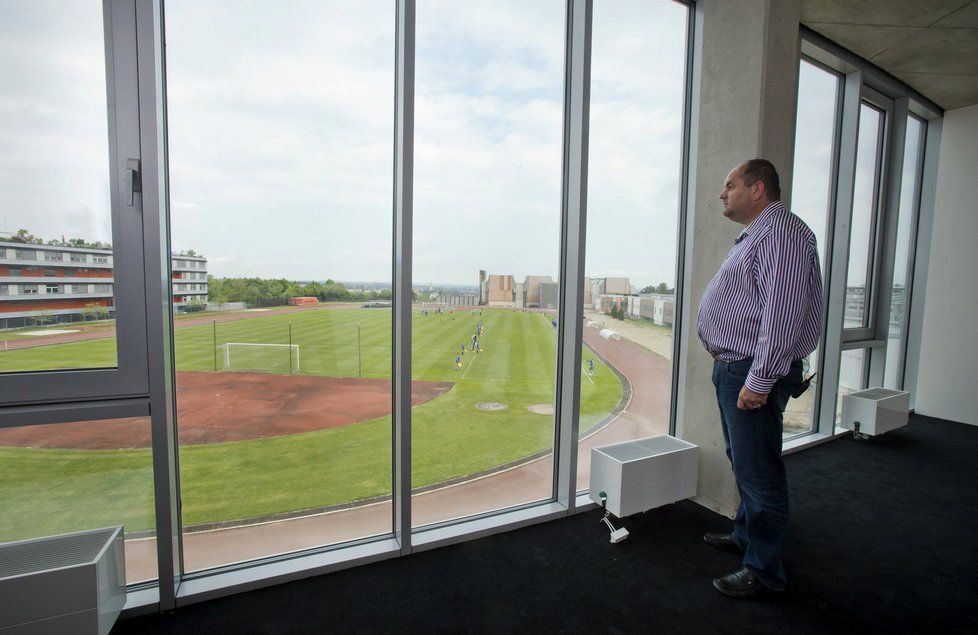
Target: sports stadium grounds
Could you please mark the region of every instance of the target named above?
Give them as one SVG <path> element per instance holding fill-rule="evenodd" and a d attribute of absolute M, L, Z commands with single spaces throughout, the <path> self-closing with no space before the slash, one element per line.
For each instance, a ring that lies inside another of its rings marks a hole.
<path fill-rule="evenodd" d="M 195 319 L 175 331 L 183 522 L 186 528 L 270 517 L 300 510 L 321 509 L 381 498 L 391 493 L 391 420 L 390 415 L 391 311 L 350 307 L 321 308 L 208 323 Z M 556 351 L 555 332 L 548 314 L 497 309 L 414 314 L 412 362 L 413 381 L 412 446 L 413 486 L 421 489 L 491 471 L 552 449 L 553 416 L 538 413 L 554 399 Z M 152 530 L 152 468 L 148 419 L 107 422 L 41 425 L 19 430 L 0 430 L 0 541 L 122 522 L 130 535 Z M 115 339 L 106 337 L 0 351 L 0 372 L 115 365 Z M 582 375 L 581 432 L 605 421 L 621 402 L 624 388 L 619 376 L 596 356 L 593 375 Z M 484 326 L 480 355 L 468 350 L 480 319 Z M 454 360 L 463 342 L 467 350 L 458 369 Z M 489 403 L 505 405 L 503 411 L 478 408 Z M 277 345 L 245 347 L 236 344 Z"/>

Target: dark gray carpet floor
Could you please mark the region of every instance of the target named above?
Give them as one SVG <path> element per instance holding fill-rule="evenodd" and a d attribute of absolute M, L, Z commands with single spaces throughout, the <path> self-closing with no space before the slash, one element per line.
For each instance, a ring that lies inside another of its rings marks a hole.
<path fill-rule="evenodd" d="M 864 442 L 847 437 L 787 457 L 792 500 L 789 541 L 785 556 L 790 582 L 786 592 L 763 600 L 737 601 L 715 592 L 710 579 L 738 568 L 738 556 L 711 549 L 700 540 L 703 530 L 725 530 L 727 520 L 688 501 L 624 520 L 631 534 L 626 542 L 612 546 L 596 511 L 428 552 L 182 608 L 172 613 L 120 620 L 113 633 L 167 633 L 582 632 L 809 633 L 978 632 L 978 427 L 913 415 L 910 426 Z"/>

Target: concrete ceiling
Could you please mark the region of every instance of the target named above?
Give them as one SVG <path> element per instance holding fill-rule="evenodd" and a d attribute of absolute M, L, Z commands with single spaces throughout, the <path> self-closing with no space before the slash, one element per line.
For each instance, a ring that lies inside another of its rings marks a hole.
<path fill-rule="evenodd" d="M 978 104 L 978 0 L 801 0 L 801 22 L 810 28 L 887 71 L 947 110 Z"/>

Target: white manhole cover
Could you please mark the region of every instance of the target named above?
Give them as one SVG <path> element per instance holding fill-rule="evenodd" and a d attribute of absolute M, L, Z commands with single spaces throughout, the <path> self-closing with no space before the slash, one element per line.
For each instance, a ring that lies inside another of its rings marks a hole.
<path fill-rule="evenodd" d="M 488 411 L 498 411 L 505 410 L 509 407 L 505 404 L 496 402 L 482 402 L 478 403 L 476 407 L 481 410 Z"/>
<path fill-rule="evenodd" d="M 527 407 L 527 410 L 532 413 L 544 415 L 550 415 L 554 414 L 554 406 L 551 404 L 534 404 Z"/>

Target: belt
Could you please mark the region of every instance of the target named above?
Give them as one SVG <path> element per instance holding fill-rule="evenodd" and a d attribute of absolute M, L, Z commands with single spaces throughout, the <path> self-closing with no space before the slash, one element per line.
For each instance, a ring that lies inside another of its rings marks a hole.
<path fill-rule="evenodd" d="M 708 351 L 711 356 L 716 362 L 727 363 L 734 363 L 744 361 L 752 358 L 749 357 L 741 358 L 742 359 L 728 360 L 723 359 L 718 355 Z"/>

